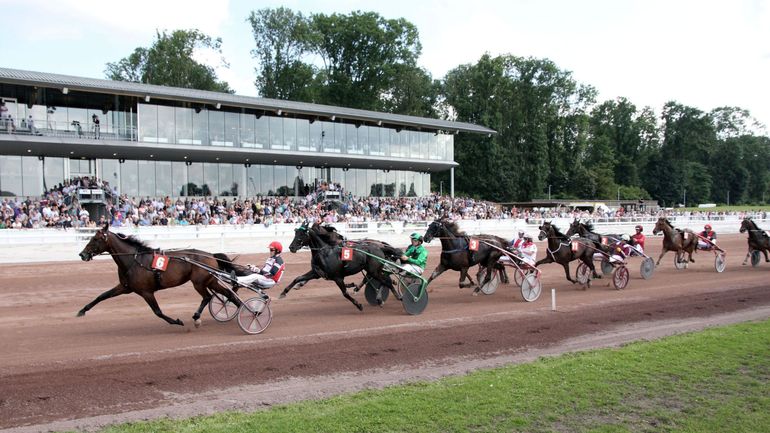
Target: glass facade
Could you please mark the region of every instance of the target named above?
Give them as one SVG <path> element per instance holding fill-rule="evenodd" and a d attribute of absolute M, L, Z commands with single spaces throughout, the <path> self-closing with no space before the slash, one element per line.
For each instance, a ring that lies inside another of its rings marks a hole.
<path fill-rule="evenodd" d="M 246 108 L 208 106 L 181 101 L 147 99 L 130 96 L 70 91 L 65 95 L 61 90 L 0 83 L 0 94 L 15 119 L 32 119 L 39 136 L 96 138 L 98 133 L 101 139 L 153 143 L 159 146 L 186 145 L 284 151 L 342 155 L 369 156 L 374 169 L 304 167 L 298 170 L 295 166 L 225 164 L 214 162 L 163 161 L 53 158 L 49 157 L 0 155 L 0 196 L 39 196 L 44 190 L 74 176 L 94 175 L 117 187 L 120 193 L 132 196 L 195 196 L 208 195 L 229 196 L 282 195 L 302 195 L 320 181 L 339 182 L 346 191 L 358 196 L 418 196 L 430 193 L 430 175 L 426 173 L 377 169 L 378 157 L 441 161 L 453 161 L 453 135 L 366 125 L 358 123 L 304 119 Z M 99 131 L 95 127 L 94 118 L 99 118 Z"/>

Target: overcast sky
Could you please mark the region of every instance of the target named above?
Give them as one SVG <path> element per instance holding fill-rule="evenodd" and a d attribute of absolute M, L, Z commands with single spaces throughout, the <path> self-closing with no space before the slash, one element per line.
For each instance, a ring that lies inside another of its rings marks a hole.
<path fill-rule="evenodd" d="M 599 102 L 624 95 L 640 108 L 648 104 L 659 114 L 663 104 L 671 99 L 706 111 L 722 106 L 739 106 L 770 127 L 770 0 L 698 1 L 692 0 L 581 0 L 548 0 L 462 1 L 439 0 L 337 1 L 261 1 L 137 0 L 122 2 L 79 0 L 0 0 L 2 31 L 0 38 L 0 66 L 13 68 L 104 79 L 105 64 L 129 55 L 137 47 L 151 45 L 155 30 L 194 29 L 222 38 L 224 55 L 231 68 L 218 70 L 218 75 L 241 95 L 257 95 L 253 83 L 256 63 L 249 53 L 254 46 L 251 29 L 245 20 L 252 9 L 283 6 L 305 13 L 348 13 L 355 10 L 374 11 L 387 18 L 405 18 L 417 26 L 424 49 L 418 63 L 439 79 L 449 70 L 461 64 L 476 62 L 483 53 L 551 58 L 561 69 L 571 71 L 578 82 L 593 85 L 599 92 Z"/>

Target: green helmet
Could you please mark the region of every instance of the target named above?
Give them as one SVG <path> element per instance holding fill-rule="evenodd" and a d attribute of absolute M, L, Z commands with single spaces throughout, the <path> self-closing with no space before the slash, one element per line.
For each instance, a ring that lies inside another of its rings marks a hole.
<path fill-rule="evenodd" d="M 416 233 L 412 233 L 410 236 L 411 239 L 421 241 L 423 240 L 423 238 L 420 234 L 415 232 Z"/>

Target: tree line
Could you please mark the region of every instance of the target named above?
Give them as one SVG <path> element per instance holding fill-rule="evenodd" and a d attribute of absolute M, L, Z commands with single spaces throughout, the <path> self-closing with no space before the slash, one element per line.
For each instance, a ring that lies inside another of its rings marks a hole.
<path fill-rule="evenodd" d="M 655 199 L 665 206 L 706 203 L 752 204 L 765 203 L 770 182 L 770 138 L 748 110 L 738 107 L 717 107 L 708 112 L 670 100 L 657 114 L 652 107 L 638 107 L 626 97 L 597 102 L 597 88 L 576 81 L 571 74 L 548 59 L 484 54 L 476 63 L 459 65 L 438 80 L 417 64 L 422 49 L 417 28 L 405 19 L 387 19 L 374 12 L 360 12 L 304 15 L 284 7 L 254 11 L 247 17 L 254 38 L 255 88 L 264 97 L 460 121 L 483 125 L 499 132 L 495 135 L 460 134 L 455 137 L 455 159 L 460 165 L 455 171 L 456 193 L 499 202 L 522 201 L 545 197 L 550 192 L 553 198 Z M 151 48 L 138 47 L 131 55 L 108 65 L 105 72 L 108 79 L 228 92 L 232 92 L 227 83 L 218 79 L 213 68 L 193 60 L 195 50 L 212 50 L 220 55 L 222 41 L 195 30 L 158 31 Z M 448 171 L 432 175 L 432 183 L 448 182 Z"/>

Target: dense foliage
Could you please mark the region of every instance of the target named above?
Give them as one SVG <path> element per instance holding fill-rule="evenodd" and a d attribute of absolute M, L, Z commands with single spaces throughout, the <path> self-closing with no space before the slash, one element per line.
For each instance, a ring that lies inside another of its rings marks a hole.
<path fill-rule="evenodd" d="M 571 74 L 547 59 L 484 55 L 474 64 L 459 65 L 438 81 L 416 64 L 422 49 L 417 28 L 405 19 L 386 19 L 373 12 L 353 12 L 349 14 L 314 14 L 307 16 L 282 7 L 253 11 L 248 18 L 256 46 L 251 53 L 257 61 L 255 84 L 261 96 L 418 116 L 439 117 L 486 126 L 498 132 L 494 135 L 460 134 L 455 137 L 455 160 L 460 164 L 455 173 L 456 193 L 497 201 L 522 201 L 551 195 L 555 198 L 656 199 L 666 206 L 711 202 L 733 204 L 765 203 L 770 177 L 770 140 L 763 127 L 744 108 L 719 107 L 707 112 L 671 100 L 657 113 L 650 107 L 638 107 L 625 97 L 598 102 L 596 88 L 576 81 Z M 170 36 L 164 32 L 150 49 L 139 48 L 130 56 L 107 66 L 109 78 L 208 89 L 228 90 L 226 83 L 218 83 L 212 69 L 189 59 L 194 48 L 200 46 L 219 50 L 220 43 L 195 31 L 176 31 Z M 448 182 L 449 172 L 433 174 L 433 183 Z"/>

